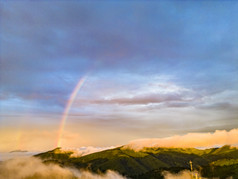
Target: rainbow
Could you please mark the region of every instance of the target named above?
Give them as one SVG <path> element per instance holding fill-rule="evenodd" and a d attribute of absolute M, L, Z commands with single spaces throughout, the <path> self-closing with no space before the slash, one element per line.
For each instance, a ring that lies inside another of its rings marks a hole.
<path fill-rule="evenodd" d="M 60 147 L 61 145 L 61 140 L 64 129 L 65 123 L 67 119 L 68 115 L 68 114 L 78 92 L 80 90 L 84 83 L 87 77 L 88 76 L 85 76 L 81 78 L 78 82 L 76 86 L 72 92 L 65 108 L 63 114 L 60 124 L 57 140 L 57 147 Z"/>

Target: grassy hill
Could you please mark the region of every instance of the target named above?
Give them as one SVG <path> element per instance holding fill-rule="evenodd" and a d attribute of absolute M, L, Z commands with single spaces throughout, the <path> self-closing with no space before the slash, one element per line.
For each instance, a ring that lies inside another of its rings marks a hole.
<path fill-rule="evenodd" d="M 99 152 L 76 158 L 70 157 L 73 152 L 63 152 L 60 148 L 36 155 L 46 162 L 52 162 L 57 163 L 63 166 L 67 166 L 86 169 L 97 173 L 104 172 L 107 170 L 112 170 L 117 171 L 121 174 L 131 178 L 163 178 L 160 172 L 166 170 L 172 172 L 178 172 L 185 169 L 190 169 L 189 161 L 193 161 L 193 167 L 202 173 L 203 177 L 216 177 L 225 178 L 231 176 L 234 178 L 238 178 L 238 149 L 227 146 L 222 146 L 224 147 L 202 150 L 191 148 L 145 148 L 140 151 L 136 151 L 122 147 L 120 147 Z"/>

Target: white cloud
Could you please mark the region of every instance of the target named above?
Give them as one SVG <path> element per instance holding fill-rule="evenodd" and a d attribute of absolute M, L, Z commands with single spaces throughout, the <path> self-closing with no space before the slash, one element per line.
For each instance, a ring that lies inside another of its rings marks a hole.
<path fill-rule="evenodd" d="M 192 172 L 188 171 L 189 170 L 185 170 L 183 171 L 182 171 L 178 173 L 174 174 L 176 173 L 171 173 L 167 171 L 162 172 L 163 175 L 165 179 L 191 179 L 193 175 L 195 178 L 197 175 L 197 177 L 201 175 L 197 172 L 196 171 Z M 206 179 L 202 177 L 201 179 Z"/>
<path fill-rule="evenodd" d="M 185 135 L 181 136 L 176 135 L 176 136 L 169 137 L 165 138 L 152 138 L 135 140 L 124 146 L 126 148 L 130 148 L 136 150 L 140 150 L 144 148 L 145 147 L 209 147 L 227 145 L 234 145 L 234 146 L 238 144 L 238 137 L 237 139 L 238 133 L 238 129 L 233 129 L 229 131 L 223 130 L 217 130 L 213 133 L 189 133 Z"/>
<path fill-rule="evenodd" d="M 98 147 L 88 146 L 88 147 L 72 148 L 63 148 L 62 151 L 64 152 L 66 151 L 73 152 L 73 154 L 71 154 L 71 157 L 78 157 L 90 154 L 97 152 L 100 152 L 101 151 L 115 148 L 114 146 L 106 147 Z"/>
<path fill-rule="evenodd" d="M 94 174 L 87 171 L 80 171 L 75 169 L 69 168 L 65 168 L 58 166 L 60 165 L 52 164 L 44 164 L 40 159 L 32 157 L 28 158 L 19 158 L 6 161 L 0 163 L 0 179 L 15 179 L 30 178 L 49 179 L 47 178 L 56 179 L 60 178 L 63 179 L 71 179 L 75 178 L 80 179 L 124 179 L 126 178 L 122 176 L 117 173 L 112 171 L 108 171 L 104 174 Z"/>

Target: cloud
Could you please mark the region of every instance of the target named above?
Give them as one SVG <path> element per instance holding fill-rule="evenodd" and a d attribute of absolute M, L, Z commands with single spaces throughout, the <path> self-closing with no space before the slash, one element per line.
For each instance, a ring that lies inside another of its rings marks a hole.
<path fill-rule="evenodd" d="M 94 97 L 96 98 L 79 99 L 79 102 L 86 104 L 92 104 L 99 105 L 103 104 L 116 105 L 140 105 L 159 104 L 163 104 L 168 107 L 167 103 L 186 103 L 190 104 L 195 101 L 200 99 L 202 96 L 202 94 L 199 94 L 192 89 L 186 88 L 180 85 L 173 82 L 172 77 L 165 77 L 158 75 L 152 75 L 145 77 L 142 75 L 129 74 L 125 75 L 117 75 L 121 78 L 127 78 L 114 85 L 110 79 L 103 79 L 94 80 L 94 85 L 98 83 L 104 82 L 102 80 L 107 80 L 107 82 L 110 82 L 110 87 L 108 91 L 108 86 L 104 86 L 100 91 L 101 93 Z M 125 80 L 129 78 L 133 79 L 133 83 L 127 80 Z M 182 106 L 174 104 L 173 106 Z"/>
<path fill-rule="evenodd" d="M 105 134 L 106 137 L 116 135 L 115 128 L 119 131 L 124 131 L 123 143 L 133 138 L 150 137 L 161 137 L 161 130 L 166 131 L 163 136 L 174 135 L 174 131 L 182 133 L 199 129 L 203 130 L 213 120 L 213 129 L 227 129 L 228 124 L 237 128 L 237 109 L 233 104 L 237 99 L 237 93 L 231 100 L 223 99 L 217 103 L 204 103 L 196 98 L 194 103 L 183 99 L 193 96 L 186 93 L 176 94 L 172 92 L 170 94 L 152 93 L 142 89 L 146 94 L 137 94 L 131 98 L 127 96 L 115 96 L 110 99 L 103 99 L 110 93 L 116 94 L 133 89 L 132 93 L 139 91 L 142 84 L 148 85 L 152 80 L 159 83 L 162 79 L 153 79 L 152 76 L 172 76 L 171 82 L 184 88 L 192 89 L 195 93 L 208 98 L 215 92 L 230 89 L 237 91 L 237 52 L 238 42 L 236 34 L 237 30 L 237 2 L 224 3 L 219 1 L 206 3 L 188 2 L 179 3 L 175 2 L 139 2 L 135 1 L 121 2 L 72 2 L 52 1 L 38 2 L 1 2 L 0 9 L 0 40 L 2 45 L 0 55 L 0 96 L 1 100 L 0 117 L 5 121 L 0 124 L 5 129 L 9 123 L 16 125 L 20 123 L 19 117 L 3 117 L 2 114 L 35 113 L 26 121 L 40 124 L 51 125 L 51 120 L 38 116 L 44 113 L 61 115 L 64 107 L 70 94 L 80 78 L 87 72 L 93 69 L 92 77 L 99 80 L 86 83 L 79 96 L 93 102 L 89 103 L 79 100 L 81 107 L 75 107 L 75 111 L 81 114 L 90 114 L 86 117 L 80 116 L 75 124 L 76 128 L 83 119 L 90 121 L 92 126 L 98 118 L 104 119 L 106 125 L 99 124 L 104 134 L 108 130 L 103 127 L 111 125 L 111 135 Z M 170 90 L 174 87 L 170 85 L 162 84 L 161 88 Z M 170 129 L 160 123 L 169 123 Z M 93 142 L 82 145 L 98 145 Z M 151 90 L 160 88 L 158 86 L 153 86 Z M 132 135 L 132 127 L 137 129 Z M 155 130 L 151 130 L 150 126 L 154 126 Z M 5 133 L 3 138 L 9 138 Z M 115 145 L 113 142 L 105 145 Z M 198 124 L 194 130 L 194 123 Z M 142 106 L 153 103 L 151 106 Z M 148 125 L 147 129 L 140 130 Z M 107 141 L 104 137 L 101 141 Z M 30 144 L 35 140 L 29 140 Z M 3 144 L 0 148 L 6 148 Z M 188 107 L 197 108 L 192 110 Z M 91 135 L 88 140 L 92 140 Z M 119 135 L 118 140 L 122 139 Z"/>
<path fill-rule="evenodd" d="M 60 165 L 52 164 L 47 164 L 43 163 L 40 159 L 33 157 L 29 157 L 31 158 L 19 158 L 13 159 L 0 163 L 0 179 L 14 179 L 31 178 L 48 179 L 46 178 L 57 179 L 59 178 L 64 179 L 117 179 L 124 179 L 126 178 L 122 176 L 117 173 L 112 171 L 108 171 L 104 174 L 94 174 L 87 171 L 80 171 L 75 169 L 69 168 L 65 168 L 58 166 Z"/>
<path fill-rule="evenodd" d="M 223 130 L 217 130 L 213 133 L 189 133 L 185 135 L 181 136 L 176 135 L 171 137 L 164 138 L 160 138 L 142 139 L 132 141 L 128 144 L 123 147 L 127 148 L 130 148 L 136 150 L 141 150 L 145 147 L 186 147 L 190 148 L 199 147 L 210 147 L 226 145 L 237 145 L 238 143 L 238 137 L 237 139 L 238 133 L 238 129 L 233 129 L 229 131 Z"/>
<path fill-rule="evenodd" d="M 190 176 L 196 176 L 197 173 L 197 175 L 200 173 L 196 172 L 191 173 L 191 172 L 187 170 L 182 170 L 184 171 L 180 171 L 179 173 L 171 173 L 167 171 L 162 172 L 162 176 L 163 175 L 165 179 L 189 179 L 193 178 Z M 202 179 L 204 179 L 203 176 Z"/>
<path fill-rule="evenodd" d="M 130 105 L 142 104 L 144 105 L 152 103 L 160 103 L 168 101 L 182 101 L 182 97 L 180 95 L 174 94 L 166 94 L 168 95 L 160 94 L 149 94 L 151 95 L 135 96 L 137 97 L 127 98 L 121 98 L 105 100 L 99 100 L 94 102 L 96 103 L 113 104 Z"/>
<path fill-rule="evenodd" d="M 105 150 L 116 148 L 114 146 L 108 147 L 98 147 L 88 146 L 88 147 L 72 148 L 64 148 L 60 150 L 63 152 L 74 152 L 69 156 L 72 157 L 78 157 L 86 155 L 93 153 L 98 152 Z"/>
<path fill-rule="evenodd" d="M 4 91 L 13 93 L 17 96 L 25 92 L 49 93 L 50 95 L 59 88 L 65 96 L 69 92 L 61 82 L 57 76 L 65 77 L 70 76 L 74 77 L 82 75 L 90 68 L 95 66 L 99 69 L 114 72 L 118 70 L 134 72 L 165 73 L 179 76 L 185 78 L 186 82 L 193 83 L 196 79 L 204 81 L 205 85 L 212 81 L 212 86 L 227 86 L 219 81 L 228 83 L 232 80 L 238 80 L 230 77 L 237 73 L 229 69 L 238 64 L 223 62 L 236 58 L 236 41 L 232 35 L 236 30 L 236 25 L 234 24 L 236 8 L 231 2 L 218 7 L 219 1 L 209 6 L 193 3 L 184 3 L 184 7 L 174 2 L 170 3 L 159 2 L 155 3 L 131 2 L 123 3 L 117 2 L 109 3 L 103 2 L 99 3 L 69 2 L 23 2 L 17 3 L 3 2 L 1 8 L 1 18 L 2 22 L 0 40 L 5 44 L 1 51 L 1 87 Z M 219 71 L 222 75 L 214 74 L 222 68 L 228 76 Z M 224 59 L 216 63 L 220 57 Z M 227 58 L 227 53 L 232 56 Z M 210 14 L 208 19 L 206 14 Z"/>

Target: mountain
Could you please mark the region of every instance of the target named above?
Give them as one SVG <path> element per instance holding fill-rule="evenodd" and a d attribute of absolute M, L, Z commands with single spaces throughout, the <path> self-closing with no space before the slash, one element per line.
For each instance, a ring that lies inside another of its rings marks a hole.
<path fill-rule="evenodd" d="M 145 148 L 139 151 L 135 151 L 122 146 L 117 148 L 107 150 L 95 153 L 80 157 L 71 157 L 73 152 L 68 151 L 64 151 L 59 148 L 43 153 L 34 156 L 41 158 L 44 162 L 49 163 L 51 162 L 60 164 L 61 166 L 65 166 L 89 170 L 96 173 L 104 172 L 107 170 L 114 170 L 127 177 L 140 179 L 145 178 L 163 178 L 161 172 L 165 170 L 176 173 L 185 169 L 191 170 L 189 161 L 192 161 L 193 168 L 199 171 L 205 177 L 215 177 L 226 178 L 230 176 L 234 178 L 238 178 L 238 149 L 234 147 L 226 146 L 219 148 L 214 148 L 202 150 L 191 148 Z"/>
<path fill-rule="evenodd" d="M 8 152 L 10 153 L 24 153 L 29 151 L 26 150 L 14 150 L 12 151 Z"/>

